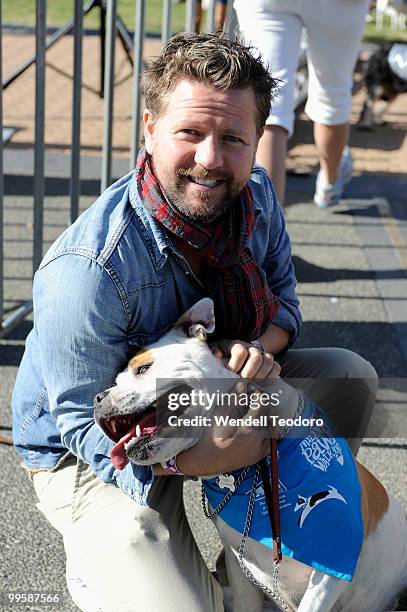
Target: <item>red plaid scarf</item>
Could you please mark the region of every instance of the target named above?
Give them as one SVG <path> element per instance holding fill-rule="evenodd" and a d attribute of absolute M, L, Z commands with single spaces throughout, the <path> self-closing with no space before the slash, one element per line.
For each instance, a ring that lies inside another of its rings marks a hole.
<path fill-rule="evenodd" d="M 194 222 L 179 211 L 167 200 L 153 171 L 150 155 L 143 148 L 139 154 L 136 167 L 136 178 L 138 193 L 143 204 L 150 214 L 167 229 L 201 252 L 209 266 L 219 270 L 219 279 L 214 295 L 217 338 L 239 338 L 247 341 L 257 339 L 264 331 L 279 307 L 278 299 L 270 291 L 264 272 L 256 263 L 246 244 L 254 228 L 255 217 L 251 189 L 246 185 L 241 197 L 240 205 L 233 206 L 214 223 L 207 225 Z"/>

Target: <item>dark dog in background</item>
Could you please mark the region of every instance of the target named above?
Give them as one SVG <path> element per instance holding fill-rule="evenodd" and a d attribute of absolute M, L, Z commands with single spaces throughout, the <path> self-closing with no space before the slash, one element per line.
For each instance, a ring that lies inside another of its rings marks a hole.
<path fill-rule="evenodd" d="M 358 128 L 368 130 L 372 129 L 374 125 L 383 125 L 382 115 L 390 103 L 401 93 L 407 92 L 407 80 L 399 76 L 393 69 L 389 61 L 389 55 L 395 43 L 383 43 L 372 55 L 367 62 L 364 74 L 364 81 L 366 89 L 366 96 L 361 114 L 358 123 Z"/>

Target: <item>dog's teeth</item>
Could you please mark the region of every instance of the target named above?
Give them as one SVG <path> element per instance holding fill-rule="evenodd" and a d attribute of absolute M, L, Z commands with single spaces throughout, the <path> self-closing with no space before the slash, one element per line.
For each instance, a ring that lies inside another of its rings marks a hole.
<path fill-rule="evenodd" d="M 115 419 L 112 419 L 110 422 L 110 426 L 112 430 L 115 434 L 117 434 L 116 427 L 116 423 Z"/>
<path fill-rule="evenodd" d="M 128 442 L 124 444 L 124 447 L 127 452 L 127 450 L 128 448 L 130 444 L 131 444 L 135 441 L 136 441 L 137 438 L 136 437 L 132 437 Z"/>
<path fill-rule="evenodd" d="M 136 428 L 136 436 L 139 437 L 141 436 L 141 429 L 139 425 L 137 425 Z"/>

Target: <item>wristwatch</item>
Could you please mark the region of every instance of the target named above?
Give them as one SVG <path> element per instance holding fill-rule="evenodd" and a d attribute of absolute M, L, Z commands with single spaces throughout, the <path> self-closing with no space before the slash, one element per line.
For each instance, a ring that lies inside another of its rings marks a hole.
<path fill-rule="evenodd" d="M 251 345 L 259 350 L 262 356 L 265 354 L 265 350 L 262 344 L 259 340 L 254 340 L 250 342 Z"/>

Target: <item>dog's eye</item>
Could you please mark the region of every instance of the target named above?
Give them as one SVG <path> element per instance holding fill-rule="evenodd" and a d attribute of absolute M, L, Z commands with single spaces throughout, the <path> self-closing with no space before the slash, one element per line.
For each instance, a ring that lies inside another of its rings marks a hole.
<path fill-rule="evenodd" d="M 150 368 L 152 364 L 151 363 L 149 364 L 144 364 L 136 369 L 136 375 L 139 375 L 144 373 Z"/>

